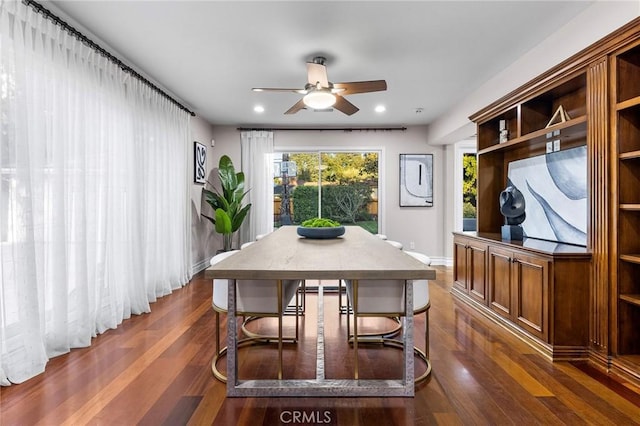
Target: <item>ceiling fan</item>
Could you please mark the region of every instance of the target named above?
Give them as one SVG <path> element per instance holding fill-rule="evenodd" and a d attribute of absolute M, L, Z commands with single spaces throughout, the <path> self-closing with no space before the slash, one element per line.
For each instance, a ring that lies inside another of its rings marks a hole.
<path fill-rule="evenodd" d="M 328 81 L 326 66 L 325 67 L 326 58 L 319 56 L 313 58 L 313 62 L 307 62 L 307 68 L 308 82 L 303 89 L 271 88 L 253 88 L 254 91 L 295 92 L 305 96 L 284 113 L 287 114 L 294 114 L 306 107 L 316 110 L 325 110 L 333 107 L 347 115 L 352 115 L 360 109 L 343 97 L 346 95 L 383 91 L 387 89 L 386 80 L 378 80 L 355 82 L 333 83 Z"/>

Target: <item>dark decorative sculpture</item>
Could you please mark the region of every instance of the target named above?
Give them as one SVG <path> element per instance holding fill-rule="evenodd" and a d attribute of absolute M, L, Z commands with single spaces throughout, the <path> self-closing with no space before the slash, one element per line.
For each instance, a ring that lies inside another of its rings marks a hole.
<path fill-rule="evenodd" d="M 506 189 L 502 191 L 499 198 L 500 204 L 500 210 L 505 219 L 505 225 L 501 227 L 502 240 L 523 240 L 523 231 L 520 225 L 526 219 L 525 206 L 525 200 L 523 194 L 515 187 L 510 185 Z"/>

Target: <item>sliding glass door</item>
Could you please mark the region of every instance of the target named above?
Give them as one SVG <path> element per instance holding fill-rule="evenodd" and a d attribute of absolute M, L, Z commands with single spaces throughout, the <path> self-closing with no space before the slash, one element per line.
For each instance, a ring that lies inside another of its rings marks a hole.
<path fill-rule="evenodd" d="M 345 225 L 355 225 L 363 227 L 373 233 L 378 233 L 378 173 L 379 151 L 348 151 L 340 152 L 316 151 L 314 152 L 286 152 L 276 153 L 274 157 L 274 226 L 298 224 L 307 219 L 315 217 L 321 217 L 333 219 Z"/>

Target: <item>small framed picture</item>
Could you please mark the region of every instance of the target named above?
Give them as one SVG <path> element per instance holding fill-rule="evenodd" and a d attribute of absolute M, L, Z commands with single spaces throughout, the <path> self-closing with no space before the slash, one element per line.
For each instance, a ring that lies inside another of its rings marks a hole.
<path fill-rule="evenodd" d="M 400 154 L 400 207 L 433 207 L 433 154 Z"/>
<path fill-rule="evenodd" d="M 206 184 L 206 155 L 207 153 L 206 146 L 198 142 L 194 142 L 194 182 L 200 184 Z"/>

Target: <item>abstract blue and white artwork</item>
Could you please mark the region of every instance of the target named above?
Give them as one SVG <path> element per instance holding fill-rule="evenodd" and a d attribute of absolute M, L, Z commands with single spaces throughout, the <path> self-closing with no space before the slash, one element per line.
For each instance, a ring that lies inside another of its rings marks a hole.
<path fill-rule="evenodd" d="M 526 220 L 521 224 L 526 237 L 584 246 L 587 244 L 587 155 L 586 146 L 579 147 L 511 162 L 508 167 L 508 185 L 513 185 L 521 191 L 525 199 Z"/>

